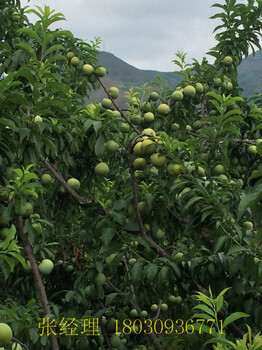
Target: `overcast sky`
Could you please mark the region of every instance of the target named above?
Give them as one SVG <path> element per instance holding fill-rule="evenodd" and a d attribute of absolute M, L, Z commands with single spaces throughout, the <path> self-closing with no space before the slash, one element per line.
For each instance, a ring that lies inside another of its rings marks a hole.
<path fill-rule="evenodd" d="M 173 71 L 177 69 L 172 62 L 177 51 L 187 52 L 187 59 L 195 58 L 201 60 L 208 50 L 216 44 L 214 39 L 213 30 L 219 21 L 208 18 L 219 9 L 209 7 L 214 3 L 223 3 L 223 0 L 131 0 L 31 0 L 29 4 L 31 8 L 35 5 L 43 6 L 45 4 L 65 15 L 67 21 L 61 22 L 57 25 L 61 28 L 70 30 L 76 36 L 88 41 L 98 37 L 102 38 L 101 50 L 110 52 L 130 64 L 141 69 L 150 69 L 162 71 Z M 27 4 L 27 0 L 22 0 L 22 5 Z M 30 20 L 34 20 L 37 16 L 32 16 Z M 211 57 L 207 59 L 212 61 Z"/>

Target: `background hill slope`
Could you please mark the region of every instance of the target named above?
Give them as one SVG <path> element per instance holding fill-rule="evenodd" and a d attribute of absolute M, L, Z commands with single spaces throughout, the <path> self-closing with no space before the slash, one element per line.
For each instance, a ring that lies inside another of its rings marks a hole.
<path fill-rule="evenodd" d="M 124 94 L 132 87 L 140 87 L 145 83 L 149 83 L 154 80 L 155 80 L 158 75 L 162 80 L 167 82 L 167 86 L 171 89 L 177 85 L 181 78 L 176 74 L 172 72 L 161 72 L 153 70 L 141 70 L 125 62 L 117 57 L 112 53 L 101 51 L 98 57 L 99 64 L 105 67 L 109 74 L 103 79 L 103 83 L 107 88 L 111 86 L 117 86 L 120 90 L 120 96 L 118 100 L 119 105 L 123 107 L 123 105 L 126 101 L 124 98 Z M 258 92 L 262 92 L 262 51 L 257 51 L 254 57 L 251 55 L 244 59 L 238 69 L 240 87 L 243 89 L 242 96 L 249 97 Z M 91 92 L 89 99 L 98 101 L 105 97 L 105 93 L 102 88 Z M 176 68 L 174 65 L 174 71 Z"/>

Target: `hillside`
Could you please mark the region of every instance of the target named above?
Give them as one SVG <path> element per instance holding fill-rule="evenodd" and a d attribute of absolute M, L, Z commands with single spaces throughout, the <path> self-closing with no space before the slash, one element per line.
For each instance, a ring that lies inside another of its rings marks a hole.
<path fill-rule="evenodd" d="M 254 93 L 258 92 L 262 93 L 262 51 L 257 51 L 254 57 L 250 55 L 244 60 L 242 62 L 238 69 L 239 80 L 239 84 L 240 86 L 243 90 L 243 96 L 247 97 L 251 97 Z"/>
<path fill-rule="evenodd" d="M 101 51 L 98 57 L 99 64 L 106 67 L 109 74 L 103 79 L 103 83 L 107 88 L 111 86 L 117 86 L 120 90 L 120 96 L 118 100 L 118 104 L 123 107 L 126 101 L 124 97 L 126 91 L 128 91 L 130 87 L 140 87 L 145 83 L 149 83 L 154 80 L 155 80 L 158 75 L 162 80 L 166 82 L 169 88 L 175 87 L 178 83 L 181 77 L 171 72 L 162 72 L 151 70 L 141 70 L 123 61 L 111 53 Z M 258 51 L 254 57 L 251 55 L 244 59 L 238 69 L 240 87 L 243 89 L 242 95 L 246 97 L 250 97 L 256 92 L 262 92 L 262 52 Z M 100 100 L 106 95 L 102 88 L 100 90 L 90 92 L 89 100 Z"/>
<path fill-rule="evenodd" d="M 126 101 L 124 97 L 125 92 L 129 90 L 130 87 L 138 87 L 142 86 L 146 82 L 150 83 L 151 81 L 155 80 L 158 75 L 162 80 L 167 82 L 167 85 L 171 88 L 177 85 L 180 79 L 179 76 L 171 72 L 162 72 L 151 70 L 142 70 L 135 67 L 129 64 L 118 58 L 111 53 L 101 51 L 98 56 L 98 60 L 99 64 L 106 67 L 108 74 L 103 80 L 105 87 L 116 86 L 120 89 L 120 96 L 118 100 L 118 103 L 121 107 Z M 104 90 L 100 89 L 99 90 L 90 92 L 90 100 L 94 99 L 99 100 L 105 96 Z"/>

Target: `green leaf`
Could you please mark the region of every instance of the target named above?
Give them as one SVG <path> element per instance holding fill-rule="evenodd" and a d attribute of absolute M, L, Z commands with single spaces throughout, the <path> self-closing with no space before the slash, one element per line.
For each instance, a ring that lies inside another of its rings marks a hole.
<path fill-rule="evenodd" d="M 105 147 L 104 145 L 105 141 L 104 139 L 104 135 L 100 135 L 97 140 L 95 144 L 94 149 L 96 156 L 98 157 L 102 156 L 102 155 L 104 152 Z"/>
<path fill-rule="evenodd" d="M 166 258 L 159 258 L 159 262 L 160 261 L 166 262 L 164 263 L 169 266 L 173 269 L 175 273 L 177 278 L 180 278 L 181 274 L 179 269 L 176 263 L 173 262 Z"/>
<path fill-rule="evenodd" d="M 218 313 L 218 312 L 221 308 L 223 304 L 224 299 L 223 296 L 230 288 L 224 288 L 226 289 L 222 290 L 215 300 L 214 300 L 216 308 L 216 312 Z"/>
<path fill-rule="evenodd" d="M 65 50 L 64 46 L 60 44 L 55 44 L 57 45 L 53 45 L 46 50 L 43 57 L 45 57 L 49 54 L 54 51 L 61 51 L 59 50 L 65 51 Z"/>
<path fill-rule="evenodd" d="M 108 246 L 110 242 L 113 238 L 115 235 L 115 229 L 113 227 L 110 227 L 106 228 L 102 231 L 101 238 L 105 245 L 106 246 Z"/>
<path fill-rule="evenodd" d="M 93 120 L 87 119 L 84 123 L 84 130 L 86 133 L 93 124 Z"/>
<path fill-rule="evenodd" d="M 146 273 L 147 277 L 147 278 L 149 281 L 153 281 L 156 275 L 157 275 L 158 269 L 158 268 L 157 264 L 152 263 L 152 264 L 147 265 L 145 268 Z"/>
<path fill-rule="evenodd" d="M 107 307 L 118 297 L 119 297 L 119 294 L 117 293 L 109 293 L 111 294 L 107 295 L 105 303 L 106 308 Z"/>
<path fill-rule="evenodd" d="M 247 251 L 247 248 L 243 246 L 239 245 L 234 245 L 230 247 L 227 253 L 227 255 L 233 255 L 233 254 L 245 251 Z"/>
<path fill-rule="evenodd" d="M 205 312 L 210 315 L 210 316 L 215 317 L 215 315 L 214 311 L 205 305 L 201 304 L 198 305 L 192 308 L 197 309 L 199 309 Z"/>
<path fill-rule="evenodd" d="M 28 52 L 33 59 L 37 60 L 37 58 L 36 54 L 31 45 L 25 42 L 19 42 L 21 43 L 17 43 L 16 45 L 24 50 Z"/>
<path fill-rule="evenodd" d="M 238 219 L 239 221 L 247 209 L 248 208 L 252 205 L 256 204 L 262 197 L 262 184 L 258 184 L 248 193 L 241 199 L 238 208 Z"/>
<path fill-rule="evenodd" d="M 132 282 L 136 285 L 138 285 L 143 277 L 143 262 L 141 261 L 137 261 L 133 266 L 131 270 L 131 272 Z"/>
<path fill-rule="evenodd" d="M 226 235 L 222 236 L 220 236 L 216 242 L 215 241 L 214 248 L 214 253 L 216 254 L 221 248 L 224 244 L 228 238 L 228 236 Z"/>
<path fill-rule="evenodd" d="M 92 121 L 93 126 L 96 134 L 97 134 L 102 125 L 102 122 L 100 121 Z"/>
<path fill-rule="evenodd" d="M 216 343 L 223 344 L 231 346 L 232 350 L 233 349 L 235 348 L 234 343 L 224 338 L 220 338 L 216 337 L 218 338 L 213 338 L 207 341 L 206 344 Z"/>
<path fill-rule="evenodd" d="M 139 232 L 139 227 L 137 223 L 138 222 L 130 222 L 126 224 L 123 228 L 123 230 L 133 232 Z"/>
<path fill-rule="evenodd" d="M 226 318 L 223 322 L 223 328 L 228 327 L 226 326 L 233 322 L 237 320 L 238 319 L 246 317 L 249 317 L 249 315 L 245 313 L 241 312 L 237 312 L 233 313 Z"/>
<path fill-rule="evenodd" d="M 29 38 L 34 39 L 39 43 L 40 43 L 40 38 L 35 30 L 34 30 L 30 28 L 23 27 L 23 28 L 18 29 L 17 32 L 19 34 L 24 34 L 28 36 Z"/>

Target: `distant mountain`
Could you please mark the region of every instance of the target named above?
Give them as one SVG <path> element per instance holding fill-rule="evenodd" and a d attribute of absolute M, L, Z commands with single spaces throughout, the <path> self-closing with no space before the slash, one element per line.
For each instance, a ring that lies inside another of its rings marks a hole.
<path fill-rule="evenodd" d="M 254 58 L 252 54 L 243 60 L 238 69 L 239 84 L 243 91 L 242 95 L 246 97 L 251 97 L 254 93 L 258 92 L 262 93 L 262 51 L 256 51 Z"/>
<path fill-rule="evenodd" d="M 156 80 L 158 75 L 162 80 L 167 82 L 167 86 L 171 88 L 176 86 L 181 79 L 178 75 L 171 72 L 162 72 L 151 70 L 142 70 L 135 67 L 129 64 L 118 58 L 111 53 L 101 51 L 97 57 L 99 64 L 107 68 L 108 74 L 103 79 L 103 83 L 107 88 L 111 86 L 117 86 L 120 91 L 120 96 L 118 99 L 118 104 L 122 107 L 126 100 L 124 97 L 125 92 L 129 90 L 132 87 L 140 87 L 144 84 Z M 101 100 L 101 98 L 105 97 L 105 93 L 102 88 L 98 90 L 90 92 L 89 100 Z"/>
<path fill-rule="evenodd" d="M 109 74 L 103 79 L 104 85 L 108 88 L 111 86 L 117 86 L 120 91 L 120 96 L 118 99 L 118 103 L 122 108 L 127 100 L 124 97 L 126 91 L 127 91 L 132 87 L 140 87 L 145 83 L 151 83 L 151 81 L 157 80 L 157 76 L 167 83 L 167 86 L 171 89 L 177 85 L 181 79 L 178 75 L 172 72 L 162 72 L 151 70 L 141 70 L 123 61 L 111 53 L 101 51 L 97 57 L 100 65 L 105 66 Z M 243 91 L 242 95 L 246 97 L 250 97 L 256 92 L 262 92 L 262 51 L 257 51 L 254 57 L 251 55 L 244 59 L 238 69 L 239 80 L 239 84 Z M 106 95 L 102 88 L 90 93 L 89 99 L 99 101 Z"/>

